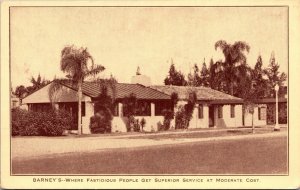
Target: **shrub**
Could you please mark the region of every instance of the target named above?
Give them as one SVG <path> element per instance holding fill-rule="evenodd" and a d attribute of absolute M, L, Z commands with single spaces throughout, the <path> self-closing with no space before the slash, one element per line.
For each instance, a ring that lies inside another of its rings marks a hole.
<path fill-rule="evenodd" d="M 174 117 L 174 112 L 171 110 L 164 110 L 162 111 L 164 118 L 163 124 L 164 130 L 168 130 L 170 127 L 171 121 Z"/>
<path fill-rule="evenodd" d="M 189 123 L 192 118 L 192 116 L 197 99 L 197 96 L 195 92 L 190 92 L 188 95 L 188 102 L 186 105 L 182 106 L 179 107 L 178 111 L 175 116 L 175 129 L 186 129 L 189 127 Z"/>
<path fill-rule="evenodd" d="M 146 121 L 143 117 L 140 122 L 141 128 L 143 133 L 144 129 L 144 128 L 146 124 Z"/>
<path fill-rule="evenodd" d="M 134 130 L 135 132 L 139 132 L 140 130 L 140 126 L 139 119 L 136 119 L 134 123 Z"/>
<path fill-rule="evenodd" d="M 165 128 L 163 124 L 162 124 L 160 120 L 158 123 L 157 121 L 157 129 L 158 131 L 162 131 L 166 129 Z"/>
<path fill-rule="evenodd" d="M 130 132 L 128 131 L 133 131 L 134 129 L 135 120 L 134 115 L 133 117 L 132 115 L 128 117 L 128 123 L 126 127 L 127 127 L 127 131 Z"/>
<path fill-rule="evenodd" d="M 23 110 L 15 107 L 12 111 L 12 135 L 31 136 L 43 135 L 44 136 L 58 136 L 62 135 L 65 130 L 70 129 L 73 123 L 72 116 L 67 112 L 63 110 L 51 110 L 48 112 L 36 112 Z"/>
<path fill-rule="evenodd" d="M 48 112 L 41 112 L 40 119 L 42 120 L 40 129 L 42 134 L 42 135 L 49 136 L 61 136 L 65 130 L 71 129 L 71 128 L 73 124 L 73 119 L 70 113 L 64 110 L 52 110 Z"/>
<path fill-rule="evenodd" d="M 178 110 L 175 115 L 175 129 L 182 129 L 186 128 L 187 124 L 186 116 L 184 107 L 182 106 L 181 105 L 178 109 Z"/>
<path fill-rule="evenodd" d="M 106 108 L 102 108 L 104 109 L 98 111 L 95 115 L 90 118 L 90 128 L 92 133 L 100 133 L 111 132 L 111 124 L 113 117 L 111 113 L 110 109 Z"/>
<path fill-rule="evenodd" d="M 20 133 L 21 127 L 22 129 L 25 124 L 25 117 L 27 117 L 27 111 L 25 110 L 23 110 L 19 108 L 13 108 L 11 112 L 11 118 L 12 116 L 11 120 L 12 124 L 11 122 L 11 135 L 14 136 L 19 135 Z"/>

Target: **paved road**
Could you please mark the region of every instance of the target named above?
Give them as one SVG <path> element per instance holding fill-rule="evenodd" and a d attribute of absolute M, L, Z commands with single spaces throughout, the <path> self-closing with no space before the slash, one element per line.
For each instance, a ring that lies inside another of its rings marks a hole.
<path fill-rule="evenodd" d="M 12 138 L 12 159 L 18 159 L 22 160 L 39 156 L 59 154 L 77 152 L 92 152 L 102 150 L 104 151 L 108 149 L 122 148 L 143 147 L 148 146 L 167 145 L 185 143 L 198 142 L 202 142 L 220 140 L 243 139 L 262 138 L 267 137 L 286 136 L 288 131 L 284 130 L 285 131 L 259 134 L 254 134 L 227 136 L 214 137 L 196 138 L 164 138 L 157 140 L 158 139 L 145 138 L 152 135 L 147 135 L 139 134 L 143 136 L 143 138 L 133 139 L 135 138 L 121 137 L 98 137 L 100 136 L 92 137 L 48 137 L 20 137 Z M 188 134 L 184 132 L 180 134 Z M 194 132 L 187 132 L 190 133 L 196 133 Z"/>
<path fill-rule="evenodd" d="M 33 158 L 21 159 L 15 158 L 12 162 L 12 170 L 13 174 L 287 174 L 287 137 L 281 133 L 274 133 L 277 135 L 267 135 L 259 137 L 236 138 L 202 141 L 192 141 L 188 143 L 177 143 L 144 147 L 119 148 L 88 152 L 87 151 L 71 153 L 46 155 Z M 140 143 L 140 139 L 136 142 Z"/>

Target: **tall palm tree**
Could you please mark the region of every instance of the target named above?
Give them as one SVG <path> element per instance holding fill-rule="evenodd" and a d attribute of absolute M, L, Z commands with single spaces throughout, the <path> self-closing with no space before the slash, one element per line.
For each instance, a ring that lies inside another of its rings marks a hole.
<path fill-rule="evenodd" d="M 87 48 L 78 48 L 73 45 L 71 46 L 66 46 L 61 52 L 61 56 L 60 67 L 63 72 L 67 73 L 67 77 L 69 81 L 71 81 L 77 87 L 78 91 L 77 90 L 78 98 L 78 135 L 82 134 L 81 115 L 82 88 L 82 86 L 84 79 L 90 76 L 95 76 L 106 68 L 100 65 L 95 65 L 93 58 L 87 50 Z M 58 91 L 61 87 L 61 85 L 57 85 L 63 80 L 61 79 L 56 79 L 52 86 L 49 90 L 49 95 L 51 102 L 53 99 L 53 94 Z"/>
<path fill-rule="evenodd" d="M 246 57 L 244 53 L 245 51 L 248 52 L 250 51 L 250 47 L 246 42 L 240 41 L 235 42 L 233 45 L 228 43 L 224 40 L 220 40 L 215 43 L 215 49 L 221 49 L 225 57 L 225 61 L 217 63 L 217 69 L 221 71 L 223 74 L 227 84 L 228 84 L 228 90 L 231 95 L 234 95 L 234 86 L 240 79 L 243 75 L 247 75 L 250 74 L 245 71 L 249 70 L 245 68 L 247 67 L 246 61 Z"/>

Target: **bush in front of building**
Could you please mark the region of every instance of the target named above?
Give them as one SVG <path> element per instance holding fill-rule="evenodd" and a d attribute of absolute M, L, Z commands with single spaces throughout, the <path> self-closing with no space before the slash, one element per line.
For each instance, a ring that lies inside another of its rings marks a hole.
<path fill-rule="evenodd" d="M 12 136 L 20 135 L 21 136 L 61 136 L 65 130 L 70 129 L 73 123 L 73 119 L 69 113 L 63 110 L 50 110 L 47 112 L 36 112 L 23 110 L 19 108 L 12 108 L 12 121 L 11 126 L 12 132 Z"/>
<path fill-rule="evenodd" d="M 184 106 L 180 106 L 179 105 L 178 110 L 175 115 L 175 129 L 183 129 L 187 127 L 187 122 L 186 115 L 185 111 L 186 113 Z"/>
<path fill-rule="evenodd" d="M 95 115 L 90 118 L 90 127 L 91 133 L 103 133 L 107 132 L 109 133 L 111 132 L 111 128 L 113 116 L 109 108 L 102 107 Z"/>
<path fill-rule="evenodd" d="M 48 136 L 61 136 L 65 130 L 71 129 L 72 126 L 74 122 L 73 123 L 73 118 L 70 113 L 64 110 L 52 110 L 48 112 L 41 112 L 40 118 L 41 122 L 40 125 L 41 135 Z"/>
<path fill-rule="evenodd" d="M 188 95 L 188 102 L 184 106 L 180 106 L 176 114 L 175 115 L 175 129 L 186 129 L 189 127 L 189 123 L 192 118 L 193 113 L 195 105 L 197 100 L 197 96 L 195 92 L 190 92 Z"/>
<path fill-rule="evenodd" d="M 162 111 L 164 117 L 163 124 L 163 129 L 165 130 L 169 130 L 170 128 L 171 120 L 174 119 L 174 112 L 171 110 L 166 109 Z"/>

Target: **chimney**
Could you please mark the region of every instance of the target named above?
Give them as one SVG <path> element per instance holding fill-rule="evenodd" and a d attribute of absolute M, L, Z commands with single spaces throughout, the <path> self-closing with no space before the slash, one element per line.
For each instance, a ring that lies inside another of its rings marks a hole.
<path fill-rule="evenodd" d="M 151 81 L 150 77 L 146 76 L 147 75 L 143 75 L 140 73 L 140 69 L 138 66 L 137 71 L 135 76 L 132 76 L 131 81 L 132 84 L 140 84 L 145 86 L 149 86 L 151 85 Z"/>

